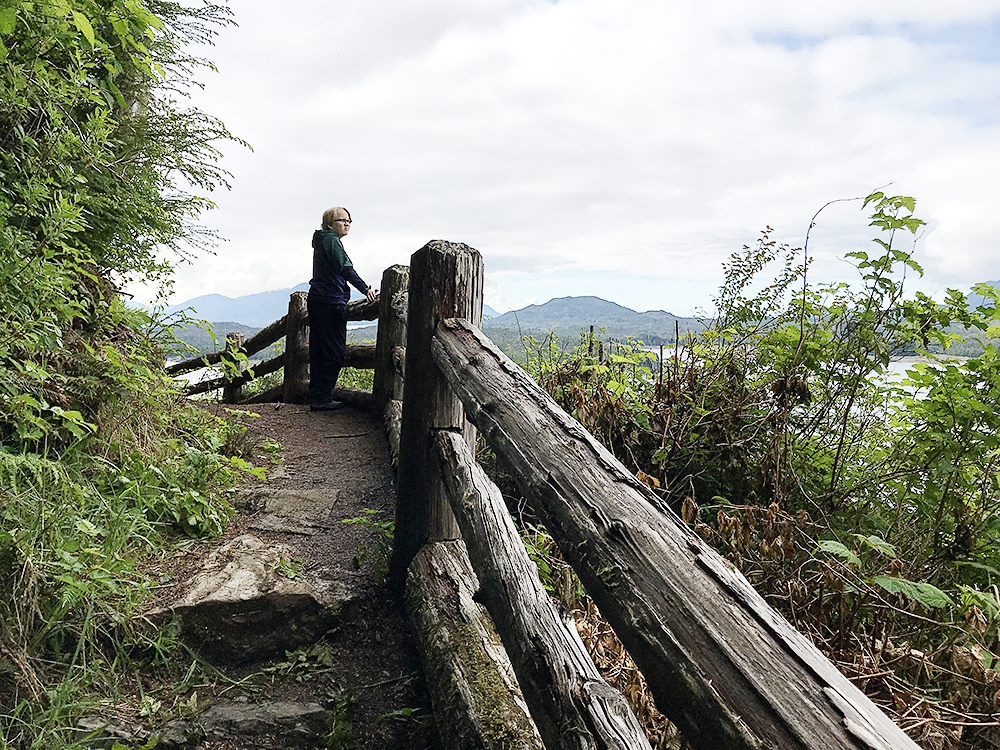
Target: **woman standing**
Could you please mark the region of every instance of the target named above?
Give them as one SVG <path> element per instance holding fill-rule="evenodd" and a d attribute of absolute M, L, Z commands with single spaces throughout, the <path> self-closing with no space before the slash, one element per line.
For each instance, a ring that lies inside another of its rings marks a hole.
<path fill-rule="evenodd" d="M 311 411 L 327 411 L 341 408 L 344 403 L 333 399 L 332 393 L 346 358 L 346 306 L 350 298 L 350 283 L 371 301 L 376 299 L 377 291 L 368 286 L 358 275 L 340 240 L 348 234 L 352 221 L 350 214 L 344 207 L 333 207 L 323 213 L 321 229 L 315 231 L 312 239 L 313 255 L 313 275 L 308 296 L 310 369 L 309 400 Z"/>

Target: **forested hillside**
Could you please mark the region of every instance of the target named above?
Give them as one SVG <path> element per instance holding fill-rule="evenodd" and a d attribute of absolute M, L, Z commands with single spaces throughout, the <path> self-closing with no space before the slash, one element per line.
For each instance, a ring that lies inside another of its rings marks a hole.
<path fill-rule="evenodd" d="M 612 302 L 589 296 L 557 298 L 540 305 L 533 305 L 484 321 L 483 328 L 497 333 L 528 334 L 539 337 L 552 332 L 560 339 L 576 342 L 581 331 L 593 325 L 599 337 L 606 340 L 632 338 L 640 340 L 650 347 L 675 343 L 676 334 L 686 334 L 693 331 L 703 331 L 706 327 L 706 320 L 701 318 L 682 318 L 661 310 L 640 313 Z"/>
<path fill-rule="evenodd" d="M 199 321 L 171 327 L 171 335 L 177 339 L 175 342 L 167 342 L 164 348 L 167 356 L 186 358 L 195 354 L 208 354 L 225 348 L 226 336 L 233 332 L 243 334 L 248 339 L 261 328 L 228 321 L 216 322 Z M 253 359 L 267 359 L 276 355 L 283 344 L 278 343 L 254 355 Z"/>

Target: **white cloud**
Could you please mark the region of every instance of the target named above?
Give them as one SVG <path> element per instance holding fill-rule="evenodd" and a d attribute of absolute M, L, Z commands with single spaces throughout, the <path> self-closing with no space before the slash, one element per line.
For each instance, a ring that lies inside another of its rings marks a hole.
<path fill-rule="evenodd" d="M 276 11 L 262 0 L 242 0 L 235 8 L 241 28 L 224 31 L 218 48 L 207 53 L 223 71 L 196 101 L 253 144 L 254 153 L 228 148 L 226 164 L 236 176 L 232 193 L 216 195 L 220 208 L 205 219 L 232 240 L 178 274 L 178 300 L 213 291 L 231 296 L 294 285 L 310 274 L 309 235 L 327 205 L 347 204 L 357 220 L 346 244 L 360 272 L 370 283 L 433 237 L 466 242 L 483 252 L 494 306 L 520 307 L 530 299 L 622 289 L 635 309 L 664 308 L 681 314 L 706 305 L 721 276 L 720 262 L 769 224 L 791 243 L 801 243 L 811 215 L 829 199 L 857 196 L 893 181 L 890 191 L 915 195 L 929 227 L 917 249 L 932 286 L 1000 277 L 993 250 L 1000 225 L 998 181 L 1000 63 L 965 54 L 964 35 L 997 25 L 1000 3 L 714 2 L 695 4 L 641 0 L 519 0 L 339 3 L 297 0 Z M 818 275 L 845 273 L 836 255 L 868 234 L 859 204 L 839 204 L 823 214 L 813 236 Z"/>

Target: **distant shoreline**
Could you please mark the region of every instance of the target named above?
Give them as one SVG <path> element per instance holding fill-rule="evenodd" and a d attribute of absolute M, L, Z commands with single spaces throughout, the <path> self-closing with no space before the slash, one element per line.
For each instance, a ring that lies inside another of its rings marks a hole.
<path fill-rule="evenodd" d="M 924 355 L 909 355 L 890 359 L 892 363 L 918 364 L 921 363 L 933 363 L 937 361 Z M 951 355 L 943 354 L 938 357 L 938 360 L 961 363 L 968 361 L 972 357 L 957 355 Z"/>

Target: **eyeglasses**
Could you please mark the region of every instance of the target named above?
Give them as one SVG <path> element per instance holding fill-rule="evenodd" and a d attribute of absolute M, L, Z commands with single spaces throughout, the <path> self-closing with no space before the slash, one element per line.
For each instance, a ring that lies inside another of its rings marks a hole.
<path fill-rule="evenodd" d="M 353 220 L 347 219 L 339 219 L 334 221 L 337 223 L 344 223 L 351 224 Z"/>

